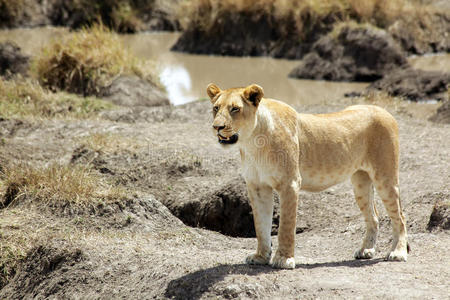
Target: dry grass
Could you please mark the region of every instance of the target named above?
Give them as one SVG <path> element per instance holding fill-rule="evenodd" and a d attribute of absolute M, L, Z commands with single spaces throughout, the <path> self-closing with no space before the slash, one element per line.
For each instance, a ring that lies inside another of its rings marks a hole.
<path fill-rule="evenodd" d="M 23 164 L 3 167 L 0 176 L 0 290 L 14 274 L 17 267 L 28 251 L 41 240 L 50 239 L 56 234 L 59 239 L 71 239 L 72 233 L 67 232 L 73 230 L 71 226 L 67 227 L 62 221 L 51 221 L 26 206 L 16 206 L 20 203 L 46 207 L 67 206 L 82 208 L 95 207 L 101 204 L 120 201 L 127 197 L 123 189 L 111 186 L 88 169 L 80 166 L 65 166 L 54 164 L 47 167 L 33 167 Z"/>
<path fill-rule="evenodd" d="M 62 41 L 55 41 L 49 46 L 44 48 L 43 52 L 34 60 L 32 70 L 42 85 L 54 90 L 64 90 L 84 95 L 94 95 L 99 93 L 103 87 L 110 85 L 113 80 L 121 75 L 134 75 L 152 82 L 157 82 L 156 78 L 153 74 L 155 67 L 153 63 L 149 61 L 142 61 L 131 54 L 122 44 L 117 35 L 102 25 L 97 24 L 88 29 L 86 28 L 69 36 L 68 38 Z"/>
<path fill-rule="evenodd" d="M 127 33 L 133 33 L 143 29 L 143 25 L 141 16 L 142 12 L 147 14 L 155 8 L 155 0 L 73 0 L 69 1 L 65 1 L 64 5 L 60 4 L 56 4 L 56 11 L 60 6 L 64 6 L 64 11 L 76 16 L 76 22 L 72 25 L 76 27 L 92 25 L 100 20 L 110 28 L 117 31 Z M 0 0 L 0 25 L 9 26 L 16 26 L 24 19 L 25 5 L 30 5 L 27 1 L 21 0 Z M 55 24 L 58 25 L 65 25 L 63 24 Z M 42 5 L 37 3 L 35 5 Z"/>
<path fill-rule="evenodd" d="M 335 23 L 332 29 L 332 30 L 327 34 L 333 38 L 337 38 L 341 32 L 343 28 L 352 28 L 350 29 L 360 28 L 369 30 L 373 31 L 376 30 L 380 30 L 380 29 L 369 23 L 358 23 L 353 20 L 349 20 L 351 21 L 347 21 L 339 22 Z"/>
<path fill-rule="evenodd" d="M 111 133 L 94 133 L 90 135 L 82 138 L 78 138 L 77 142 L 86 147 L 96 152 L 103 153 L 112 153 L 120 151 L 124 151 L 136 152 L 143 148 L 147 145 L 146 141 L 141 141 L 134 138 L 128 137 L 122 135 Z"/>
<path fill-rule="evenodd" d="M 194 0 L 184 2 L 181 6 L 179 15 L 184 28 L 188 28 L 192 26 L 200 27 L 207 31 L 213 26 L 216 19 L 225 13 L 237 14 L 243 13 L 249 16 L 262 15 L 275 16 L 278 26 L 285 21 L 295 20 L 297 34 L 301 36 L 307 34 L 308 29 L 314 28 L 316 23 L 345 21 L 349 20 L 353 20 L 359 23 L 369 23 L 377 27 L 385 28 L 400 18 L 413 15 L 416 17 L 423 17 L 430 8 L 417 3 L 406 0 L 366 0 L 364 1 L 356 0 L 239 0 Z"/>
<path fill-rule="evenodd" d="M 22 259 L 25 258 L 27 249 L 26 245 L 30 245 L 30 241 L 24 236 L 15 236 L 8 234 L 2 230 L 3 225 L 0 228 L 0 238 L 2 242 L 0 244 L 0 289 L 4 286 L 15 273 L 17 267 Z"/>
<path fill-rule="evenodd" d="M 396 113 L 401 113 L 405 112 L 408 106 L 408 102 L 404 99 L 400 97 L 395 97 L 391 96 L 387 93 L 382 91 L 370 91 L 365 93 L 360 97 L 352 98 L 353 104 L 367 104 L 376 105 L 381 107 L 389 111 L 398 112 Z"/>
<path fill-rule="evenodd" d="M 113 107 L 111 103 L 92 97 L 83 98 L 72 94 L 62 93 L 52 93 L 44 89 L 35 81 L 18 78 L 15 80 L 5 80 L 0 77 L 0 116 L 5 118 L 18 117 L 47 118 L 87 118 L 95 116 L 102 110 L 109 109 Z"/>
<path fill-rule="evenodd" d="M 133 7 L 131 3 L 127 1 L 117 1 L 117 4 L 114 5 L 112 10 L 109 16 L 110 27 L 115 30 L 119 32 L 133 33 L 141 30 L 143 26 L 142 21 L 138 18 L 137 13 L 137 9 Z"/>
<path fill-rule="evenodd" d="M 6 284 L 15 273 L 21 262 L 32 248 L 40 244 L 47 244 L 53 240 L 70 242 L 78 239 L 85 234 L 95 232 L 86 228 L 79 224 L 81 219 L 85 218 L 90 220 L 86 224 L 95 224 L 96 220 L 89 215 L 79 215 L 75 218 L 64 219 L 52 214 L 44 214 L 48 207 L 64 207 L 77 208 L 77 211 L 89 211 L 93 208 L 110 203 L 120 203 L 128 199 L 125 190 L 119 187 L 113 187 L 89 169 L 81 166 L 68 166 L 53 164 L 47 167 L 33 167 L 23 164 L 3 166 L 0 175 L 0 289 Z"/>
<path fill-rule="evenodd" d="M 109 202 L 115 202 L 125 198 L 125 191 L 120 187 L 113 187 L 91 170 L 89 168 L 77 165 L 61 165 L 53 163 L 52 165 L 43 167 L 33 167 L 24 164 L 8 166 L 3 169 L 0 175 L 1 190 L 0 195 L 3 195 L 2 207 L 6 207 L 21 202 L 31 202 L 47 206 L 52 204 L 82 207 L 94 207 L 98 204 Z"/>
<path fill-rule="evenodd" d="M 155 0 L 79 0 L 75 0 L 68 4 L 75 11 L 82 15 L 82 19 L 80 23 L 81 26 L 91 25 L 100 21 L 110 28 L 116 31 L 126 33 L 133 33 L 143 29 L 142 19 L 140 15 L 142 12 L 147 13 L 153 10 L 155 4 Z"/>

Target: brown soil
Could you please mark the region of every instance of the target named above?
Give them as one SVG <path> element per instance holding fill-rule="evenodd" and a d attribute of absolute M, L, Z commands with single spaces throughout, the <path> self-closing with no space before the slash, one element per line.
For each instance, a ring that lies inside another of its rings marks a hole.
<path fill-rule="evenodd" d="M 211 114 L 209 101 L 203 101 L 183 106 L 124 108 L 103 114 L 98 120 L 1 120 L 0 166 L 23 160 L 33 165 L 42 165 L 54 161 L 62 163 L 88 165 L 114 184 L 123 186 L 130 191 L 127 200 L 87 210 L 79 210 L 30 202 L 13 203 L 0 210 L 0 239 L 7 237 L 26 237 L 28 252 L 15 269 L 15 274 L 0 291 L 0 298 L 12 299 L 33 298 L 156 298 L 193 299 L 226 298 L 395 298 L 448 298 L 449 232 L 439 227 L 430 232 L 427 228 L 435 202 L 450 198 L 449 174 L 450 164 L 450 126 L 412 118 L 393 110 L 400 126 L 401 163 L 400 169 L 402 204 L 408 220 L 409 238 L 412 249 L 407 263 L 384 262 L 383 258 L 388 252 L 391 242 L 390 223 L 379 198 L 375 199 L 382 219 L 376 259 L 360 261 L 353 260 L 352 255 L 361 242 L 365 226 L 352 194 L 349 181 L 321 193 L 301 193 L 298 215 L 299 231 L 296 237 L 296 270 L 278 270 L 265 266 L 250 266 L 242 264 L 245 256 L 252 253 L 257 245 L 254 238 L 231 237 L 217 232 L 185 225 L 161 203 L 174 210 L 184 203 L 199 203 L 210 208 L 227 197 L 238 204 L 239 218 L 226 209 L 214 210 L 216 220 L 228 221 L 230 216 L 246 225 L 238 230 L 248 230 L 249 218 L 243 212 L 244 191 L 239 176 L 239 157 L 237 149 L 223 149 L 210 132 Z M 110 134 L 127 142 L 126 146 L 96 149 L 84 142 L 84 138 L 94 133 Z M 350 104 L 352 100 L 341 99 L 335 105 L 296 107 L 301 112 L 330 112 Z M 278 241 L 273 237 L 273 246 Z"/>

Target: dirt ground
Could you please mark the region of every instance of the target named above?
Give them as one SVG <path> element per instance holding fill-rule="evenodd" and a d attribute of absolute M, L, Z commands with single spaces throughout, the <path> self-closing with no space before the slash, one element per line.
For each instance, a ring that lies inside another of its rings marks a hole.
<path fill-rule="evenodd" d="M 306 230 L 296 235 L 296 270 L 279 270 L 266 266 L 247 266 L 242 261 L 256 248 L 256 239 L 231 237 L 217 232 L 186 226 L 169 211 L 171 204 L 200 198 L 239 176 L 239 160 L 237 148 L 224 149 L 217 142 L 210 129 L 211 118 L 209 101 L 202 101 L 178 107 L 124 108 L 104 113 L 96 120 L 0 120 L 0 167 L 8 162 L 25 161 L 33 165 L 44 165 L 54 161 L 65 164 L 87 164 L 115 185 L 124 186 L 130 193 L 128 201 L 88 210 L 73 210 L 63 207 L 51 207 L 36 203 L 14 203 L 0 210 L 0 238 L 16 236 L 32 241 L 27 254 L 15 269 L 15 274 L 0 291 L 0 299 L 52 298 L 57 299 L 107 299 L 116 298 L 139 299 L 208 299 L 215 298 L 314 299 L 353 298 L 376 299 L 449 299 L 450 258 L 448 254 L 450 233 L 443 229 L 426 230 L 434 203 L 450 199 L 450 125 L 433 123 L 412 117 L 400 110 L 390 109 L 399 122 L 401 150 L 400 174 L 402 203 L 408 222 L 409 240 L 412 250 L 406 263 L 383 261 L 392 240 L 389 220 L 380 200 L 376 197 L 381 219 L 377 254 L 373 260 L 353 260 L 353 253 L 361 243 L 365 226 L 361 215 L 354 201 L 350 183 L 344 183 L 320 193 L 301 193 L 297 222 Z M 341 99 L 335 105 L 296 107 L 301 112 L 324 112 L 338 110 L 355 100 Z M 94 134 L 104 135 L 110 138 L 103 148 L 97 149 L 85 141 Z M 273 246 L 278 245 L 274 235 Z"/>

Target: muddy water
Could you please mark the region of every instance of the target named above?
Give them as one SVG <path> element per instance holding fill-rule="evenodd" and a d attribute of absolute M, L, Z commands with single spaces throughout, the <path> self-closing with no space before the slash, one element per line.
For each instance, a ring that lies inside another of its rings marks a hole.
<path fill-rule="evenodd" d="M 183 54 L 168 51 L 178 38 L 178 34 L 168 33 L 149 33 L 125 36 L 122 38 L 133 52 L 142 57 L 156 60 L 161 67 L 161 81 L 167 88 L 171 101 L 176 104 L 182 103 L 207 96 L 204 90 L 209 83 L 213 82 L 224 88 L 242 86 L 254 83 L 261 85 L 264 89 L 267 97 L 275 98 L 291 103 L 301 103 L 306 104 L 321 103 L 335 99 L 337 95 L 342 95 L 347 92 L 364 89 L 367 84 L 355 83 L 338 83 L 288 79 L 287 75 L 299 62 L 261 57 L 229 57 Z"/>
<path fill-rule="evenodd" d="M 345 92 L 361 91 L 368 85 L 364 83 L 347 83 L 290 79 L 286 76 L 299 62 L 263 57 L 227 57 L 183 54 L 169 51 L 170 47 L 174 44 L 179 35 L 178 33 L 140 33 L 131 35 L 124 35 L 120 38 L 126 46 L 139 57 L 156 61 L 161 81 L 166 88 L 171 102 L 175 104 L 180 104 L 206 97 L 205 88 L 209 82 L 213 82 L 224 88 L 230 87 L 243 86 L 253 83 L 263 86 L 266 96 L 290 103 L 311 104 L 327 104 L 343 96 Z M 33 55 L 50 41 L 67 35 L 68 30 L 60 28 L 38 28 L 34 29 L 20 29 L 0 31 L 0 41 L 11 39 L 18 44 L 26 54 Z M 413 57 L 409 59 L 413 66 L 421 69 L 446 71 L 450 70 L 450 54 L 445 54 L 420 57 Z"/>

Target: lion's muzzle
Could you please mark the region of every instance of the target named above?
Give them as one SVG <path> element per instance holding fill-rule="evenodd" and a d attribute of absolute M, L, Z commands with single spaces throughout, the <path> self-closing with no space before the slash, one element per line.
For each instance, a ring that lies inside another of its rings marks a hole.
<path fill-rule="evenodd" d="M 233 144 L 237 142 L 239 137 L 237 133 L 229 137 L 225 137 L 218 133 L 218 139 L 219 143 L 224 144 Z"/>

